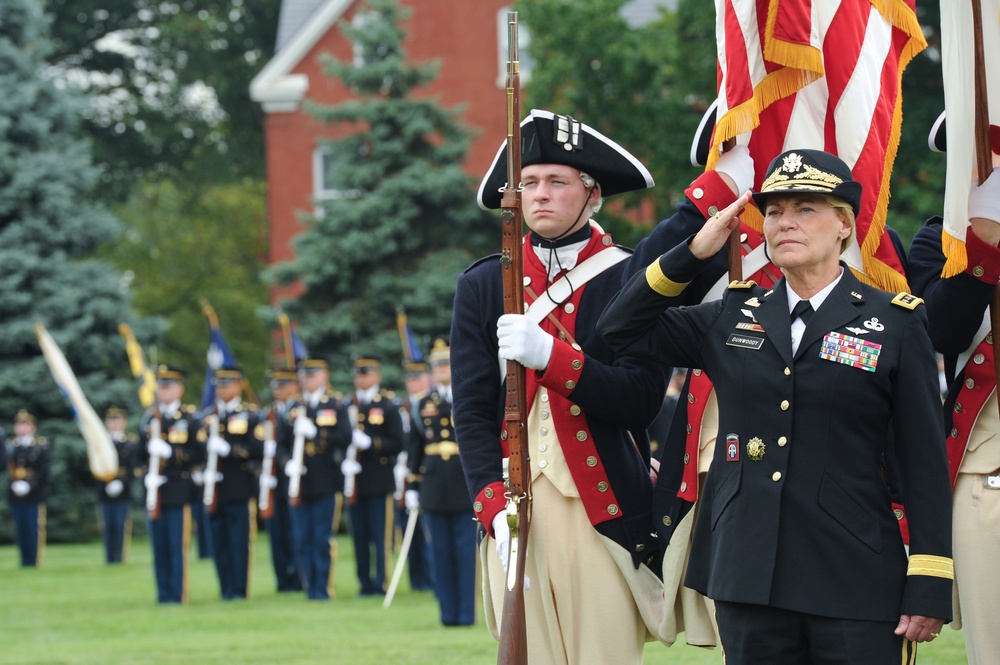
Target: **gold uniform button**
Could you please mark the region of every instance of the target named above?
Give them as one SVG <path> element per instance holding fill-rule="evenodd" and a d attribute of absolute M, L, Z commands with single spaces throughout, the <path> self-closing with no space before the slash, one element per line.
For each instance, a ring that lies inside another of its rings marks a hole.
<path fill-rule="evenodd" d="M 791 371 L 789 367 L 786 366 L 783 371 L 785 376 L 789 376 L 791 375 Z"/>
<path fill-rule="evenodd" d="M 693 428 L 691 424 L 687 424 L 686 427 L 686 432 L 687 434 L 691 434 L 693 432 Z"/>
<path fill-rule="evenodd" d="M 687 398 L 688 402 L 693 404 L 695 401 L 695 397 L 692 393 L 688 393 Z"/>
<path fill-rule="evenodd" d="M 698 369 L 694 369 L 693 372 L 695 376 L 701 376 L 702 372 L 702 370 Z"/>
<path fill-rule="evenodd" d="M 480 512 L 483 510 L 483 506 L 481 502 L 477 501 L 473 503 L 473 507 L 475 512 Z"/>
<path fill-rule="evenodd" d="M 893 511 L 897 521 L 898 521 L 903 519 L 904 515 L 904 513 L 902 509 L 897 508 Z"/>
<path fill-rule="evenodd" d="M 781 472 L 777 471 L 773 473 L 772 478 L 773 482 L 778 482 L 781 478 L 782 477 Z"/>
<path fill-rule="evenodd" d="M 612 515 L 617 515 L 619 511 L 618 505 L 612 504 L 610 505 L 609 505 L 607 509 L 609 514 Z"/>
<path fill-rule="evenodd" d="M 680 486 L 680 491 L 682 492 L 686 492 L 687 488 L 687 484 L 686 482 L 682 482 Z"/>
<path fill-rule="evenodd" d="M 494 497 L 494 492 L 491 488 L 487 488 L 484 492 L 485 497 L 490 499 Z"/>
<path fill-rule="evenodd" d="M 975 383 L 974 379 L 970 378 L 966 379 L 965 384 L 966 388 L 971 389 L 975 387 Z"/>
<path fill-rule="evenodd" d="M 956 402 L 953 407 L 956 414 L 957 413 L 961 413 L 963 409 L 962 405 L 960 403 Z"/>
<path fill-rule="evenodd" d="M 790 405 L 788 400 L 784 400 L 780 403 L 780 407 L 782 411 L 787 411 Z"/>
<path fill-rule="evenodd" d="M 580 442 L 587 440 L 588 436 L 587 432 L 582 430 L 581 430 L 577 432 L 576 437 Z"/>
<path fill-rule="evenodd" d="M 665 515 L 662 519 L 661 522 L 662 520 L 663 525 L 668 526 L 668 527 L 672 525 L 672 520 L 670 516 Z"/>
<path fill-rule="evenodd" d="M 608 483 L 604 481 L 600 481 L 597 485 L 597 488 L 599 492 L 606 492 L 608 489 Z"/>
<path fill-rule="evenodd" d="M 973 272 L 974 276 L 979 277 L 983 276 L 985 272 L 984 268 L 981 266 L 977 266 L 973 268 Z"/>
<path fill-rule="evenodd" d="M 566 389 L 571 390 L 576 387 L 576 382 L 572 380 L 568 380 L 565 384 Z"/>
<path fill-rule="evenodd" d="M 684 464 L 688 464 L 690 461 L 690 457 L 689 453 L 685 453 L 683 457 L 683 460 Z"/>
<path fill-rule="evenodd" d="M 987 334 L 986 338 L 986 342 L 991 345 L 992 345 L 992 332 L 991 332 Z"/>
<path fill-rule="evenodd" d="M 779 446 L 780 447 L 784 447 L 787 443 L 787 438 L 784 436 L 782 436 L 778 438 L 777 442 Z"/>
<path fill-rule="evenodd" d="M 582 361 L 578 359 L 574 359 L 571 363 L 571 365 L 572 369 L 576 370 L 580 370 L 582 367 Z"/>
<path fill-rule="evenodd" d="M 569 410 L 571 414 L 571 415 L 576 416 L 580 415 L 582 411 L 581 407 L 577 405 L 572 405 Z"/>
<path fill-rule="evenodd" d="M 596 457 L 594 456 L 588 456 L 586 460 L 586 464 L 590 467 L 596 467 L 598 462 Z"/>
<path fill-rule="evenodd" d="M 981 353 L 976 353 L 973 358 L 973 362 L 978 365 L 983 363 L 985 359 L 984 355 Z"/>
<path fill-rule="evenodd" d="M 959 435 L 957 428 L 952 428 L 951 433 L 951 437 L 957 439 Z"/>
<path fill-rule="evenodd" d="M 610 246 L 613 242 L 612 237 L 606 235 L 602 237 L 601 242 L 606 246 Z"/>
<path fill-rule="evenodd" d="M 635 550 L 637 553 L 640 552 L 644 551 L 645 547 L 644 544 L 640 543 L 635 546 Z"/>
<path fill-rule="evenodd" d="M 710 216 L 714 216 L 719 214 L 719 210 L 717 206 L 713 205 L 708 208 L 708 212 Z"/>
<path fill-rule="evenodd" d="M 692 190 L 692 196 L 697 200 L 703 198 L 704 194 L 704 190 L 700 187 L 696 187 L 696 188 Z"/>

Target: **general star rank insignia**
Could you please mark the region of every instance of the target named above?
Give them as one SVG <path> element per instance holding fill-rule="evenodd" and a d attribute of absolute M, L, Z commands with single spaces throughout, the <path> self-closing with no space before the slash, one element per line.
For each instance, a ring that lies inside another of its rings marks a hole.
<path fill-rule="evenodd" d="M 764 442 L 758 437 L 754 437 L 747 442 L 747 453 L 749 458 L 754 461 L 759 461 L 764 457 L 766 446 Z"/>

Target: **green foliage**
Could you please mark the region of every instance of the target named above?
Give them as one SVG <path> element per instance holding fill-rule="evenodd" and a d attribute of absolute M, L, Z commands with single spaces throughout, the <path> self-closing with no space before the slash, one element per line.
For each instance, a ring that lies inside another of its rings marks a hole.
<path fill-rule="evenodd" d="M 61 88 L 45 76 L 48 22 L 33 0 L 0 0 L 0 165 L 0 340 L 0 422 L 8 426 L 16 410 L 27 409 L 39 419 L 39 431 L 53 446 L 52 480 L 48 505 L 48 530 L 52 541 L 77 539 L 94 533 L 82 497 L 93 493 L 82 438 L 43 358 L 35 336 L 35 324 L 43 323 L 62 349 L 90 402 L 100 413 L 111 403 L 134 408 L 136 398 L 117 324 L 132 319 L 120 276 L 104 263 L 92 258 L 94 250 L 118 231 L 114 217 L 91 200 L 99 172 L 91 163 L 88 146 L 80 137 L 78 115 L 85 102 L 71 89 Z"/>
<path fill-rule="evenodd" d="M 144 182 L 135 188 L 129 200 L 117 210 L 126 231 L 118 241 L 103 248 L 109 260 L 126 272 L 135 310 L 169 323 L 169 329 L 161 336 L 158 330 L 136 330 L 136 335 L 143 347 L 156 343 L 155 361 L 182 367 L 188 372 L 186 402 L 200 404 L 210 327 L 200 304 L 210 303 L 219 318 L 220 327 L 236 357 L 246 371 L 252 385 L 261 385 L 270 347 L 267 324 L 257 316 L 257 309 L 268 302 L 268 290 L 261 277 L 266 249 L 266 187 L 262 181 L 247 179 L 230 184 L 216 185 L 194 190 L 167 182 Z"/>
<path fill-rule="evenodd" d="M 352 132 L 326 145 L 337 158 L 329 174 L 342 196 L 320 202 L 318 215 L 304 217 L 307 228 L 295 241 L 296 261 L 275 267 L 272 274 L 279 283 L 299 282 L 306 290 L 298 300 L 286 304 L 288 312 L 300 322 L 300 331 L 311 352 L 330 356 L 336 387 L 347 389 L 348 355 L 355 353 L 374 353 L 383 357 L 385 385 L 401 385 L 399 364 L 402 354 L 395 323 L 396 308 L 405 307 L 413 332 L 426 348 L 434 336 L 448 335 L 456 276 L 478 256 L 489 252 L 499 235 L 497 223 L 477 208 L 468 193 L 475 185 L 460 166 L 468 145 L 468 131 L 457 122 L 457 110 L 442 109 L 436 101 L 409 98 L 412 88 L 431 81 L 437 68 L 429 64 L 407 65 L 402 47 L 403 33 L 398 26 L 404 12 L 394 0 L 371 0 L 369 18 L 361 30 L 343 22 L 339 28 L 358 45 L 365 58 L 363 66 L 324 57 L 325 73 L 344 82 L 355 97 L 330 107 L 311 102 L 307 108 L 322 122 Z"/>

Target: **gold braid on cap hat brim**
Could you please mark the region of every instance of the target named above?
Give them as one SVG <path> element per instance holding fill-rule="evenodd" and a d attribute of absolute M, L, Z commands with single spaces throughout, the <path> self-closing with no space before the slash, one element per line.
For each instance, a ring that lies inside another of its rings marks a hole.
<path fill-rule="evenodd" d="M 775 170 L 762 184 L 760 192 L 765 193 L 777 189 L 800 189 L 804 191 L 815 191 L 819 189 L 827 192 L 831 191 L 844 182 L 842 178 L 808 165 L 802 165 L 803 173 L 797 173 L 793 176 L 782 174 L 783 167 Z"/>

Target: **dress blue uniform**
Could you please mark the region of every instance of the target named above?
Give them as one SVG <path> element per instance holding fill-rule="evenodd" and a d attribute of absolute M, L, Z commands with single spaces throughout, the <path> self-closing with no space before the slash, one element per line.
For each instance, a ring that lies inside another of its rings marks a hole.
<path fill-rule="evenodd" d="M 36 567 L 41 565 L 45 542 L 45 514 L 51 455 L 50 446 L 44 437 L 38 437 L 34 433 L 24 436 L 14 438 L 8 461 L 11 476 L 8 497 L 15 528 L 15 538 L 19 549 L 21 567 Z M 36 423 L 35 416 L 23 410 L 16 413 L 15 422 L 25 422 Z M 27 491 L 20 494 L 14 491 L 14 483 L 27 483 Z"/>
<path fill-rule="evenodd" d="M 140 421 L 139 436 L 138 461 L 141 466 L 148 467 L 150 460 L 148 445 L 150 438 L 150 425 L 153 418 L 159 418 L 161 437 L 172 448 L 170 457 L 160 461 L 160 473 L 164 481 L 157 489 L 158 511 L 150 515 L 149 530 L 153 548 L 153 562 L 159 603 L 186 603 L 188 598 L 188 554 L 191 526 L 190 503 L 193 495 L 192 470 L 205 461 L 205 447 L 196 440 L 201 424 L 193 406 L 177 403 L 169 405 L 156 405 L 146 411 Z M 183 382 L 184 373 L 176 368 L 161 365 L 157 370 L 158 383 Z"/>
<path fill-rule="evenodd" d="M 138 447 L 138 436 L 121 431 L 111 433 L 118 459 L 118 471 L 115 477 L 97 483 L 98 504 L 100 509 L 102 534 L 105 550 L 105 561 L 110 564 L 123 562 L 126 554 L 130 532 L 131 517 L 130 513 L 132 497 L 131 486 L 134 471 L 137 465 Z M 105 415 L 108 420 L 115 418 L 125 419 L 126 415 L 122 408 L 110 407 Z"/>

